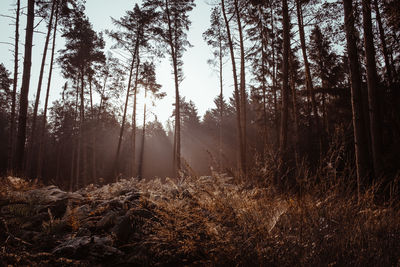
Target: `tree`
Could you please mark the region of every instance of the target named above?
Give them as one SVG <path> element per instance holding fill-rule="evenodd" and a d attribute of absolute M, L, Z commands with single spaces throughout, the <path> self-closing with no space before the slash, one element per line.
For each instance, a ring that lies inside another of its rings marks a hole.
<path fill-rule="evenodd" d="M 122 121 L 115 159 L 112 169 L 111 175 L 115 175 L 118 168 L 118 162 L 120 153 L 126 118 L 128 104 L 131 88 L 134 68 L 136 67 L 136 75 L 134 89 L 134 108 L 132 122 L 133 127 L 132 132 L 133 136 L 132 153 L 135 154 L 135 138 L 136 116 L 136 103 L 137 85 L 140 62 L 140 54 L 143 49 L 149 49 L 149 42 L 152 38 L 154 19 L 155 21 L 156 15 L 153 9 L 149 9 L 141 8 L 137 5 L 135 5 L 132 11 L 127 11 L 125 16 L 118 20 L 113 19 L 113 23 L 120 28 L 120 32 L 109 32 L 110 36 L 117 41 L 116 47 L 121 47 L 128 51 L 131 55 L 131 59 L 129 71 L 129 76 L 126 96 Z M 135 161 L 133 157 L 132 168 L 132 174 L 134 174 L 133 169 L 135 165 Z"/>
<path fill-rule="evenodd" d="M 289 17 L 287 0 L 282 0 L 283 28 L 283 52 L 282 75 L 282 91 L 281 93 L 282 97 L 281 116 L 280 139 L 280 143 L 279 150 L 281 154 L 281 158 L 284 163 L 286 157 L 287 151 L 286 152 L 288 140 L 288 122 L 289 88 L 289 63 L 290 43 L 289 36 L 290 38 Z"/>
<path fill-rule="evenodd" d="M 221 0 L 221 4 L 222 12 L 225 24 L 228 43 L 229 48 L 232 67 L 233 78 L 234 84 L 234 97 L 236 110 L 237 130 L 238 134 L 239 156 L 240 157 L 239 162 L 240 162 L 239 167 L 240 172 L 243 173 L 246 165 L 245 154 L 243 139 L 243 133 L 242 129 L 243 127 L 242 123 L 240 95 L 237 73 L 234 47 L 232 34 L 231 33 L 231 26 L 230 26 L 225 5 L 225 0 Z"/>
<path fill-rule="evenodd" d="M 31 74 L 32 43 L 34 26 L 34 20 L 35 0 L 28 0 L 27 20 L 26 25 L 25 46 L 24 65 L 23 69 L 22 84 L 20 96 L 20 103 L 18 125 L 17 143 L 16 152 L 16 167 L 19 172 L 22 172 L 25 152 L 26 127 L 27 121 L 28 99 L 30 78 Z"/>
<path fill-rule="evenodd" d="M 159 92 L 161 85 L 157 83 L 156 79 L 155 66 L 153 63 L 145 62 L 142 66 L 139 83 L 144 89 L 144 96 L 143 113 L 142 136 L 142 141 L 140 153 L 140 157 L 138 171 L 138 177 L 141 178 L 143 177 L 144 153 L 146 130 L 147 101 L 148 97 L 150 98 L 152 95 L 148 96 L 148 92 L 149 93 L 158 98 L 162 97 L 165 95 Z"/>
<path fill-rule="evenodd" d="M 189 28 L 191 23 L 187 14 L 195 7 L 194 0 L 167 0 L 163 1 L 159 0 L 146 0 L 144 6 L 158 10 L 158 26 L 157 33 L 163 43 L 168 47 L 167 50 L 171 60 L 173 70 L 175 90 L 175 124 L 174 147 L 174 153 L 173 157 L 174 161 L 173 168 L 176 176 L 181 169 L 181 126 L 180 107 L 179 84 L 183 77 L 182 65 L 183 65 L 182 59 L 183 53 L 190 44 L 187 40 L 187 36 L 186 32 Z"/>
<path fill-rule="evenodd" d="M 20 0 L 17 0 L 17 4 L 15 24 L 15 28 L 14 59 L 14 66 L 13 85 L 13 89 L 11 97 L 11 104 L 12 102 L 11 108 L 10 121 L 9 132 L 8 145 L 8 149 L 7 162 L 8 160 L 7 169 L 7 173 L 12 174 L 14 163 L 15 141 L 14 143 L 15 128 L 16 120 L 15 122 L 16 101 L 16 97 L 18 82 L 18 65 L 19 57 L 18 53 L 19 49 L 19 28 L 20 6 Z"/>
<path fill-rule="evenodd" d="M 36 141 L 36 135 L 35 137 L 36 129 L 36 123 L 40 97 L 45 65 L 47 54 L 49 41 L 50 41 L 52 26 L 53 28 L 53 21 L 54 13 L 57 8 L 58 2 L 57 0 L 53 0 L 51 6 L 50 16 L 47 28 L 47 32 L 44 46 L 43 51 L 41 64 L 37 88 L 35 101 L 34 106 L 32 123 L 30 137 L 30 142 L 28 150 L 28 155 L 26 171 L 28 176 L 32 178 L 35 177 L 35 167 L 36 167 L 33 163 L 32 165 L 34 144 Z"/>
<path fill-rule="evenodd" d="M 373 36 L 371 13 L 371 0 L 363 0 L 362 3 L 363 23 L 364 35 L 364 43 L 366 63 L 367 72 L 368 94 L 369 111 L 371 140 L 372 146 L 372 154 L 374 174 L 377 176 L 381 174 L 382 170 L 382 147 L 381 120 L 379 104 L 379 80 L 376 67 L 375 54 L 375 50 Z"/>
<path fill-rule="evenodd" d="M 354 17 L 352 0 L 345 0 L 343 3 L 345 19 L 344 21 L 347 43 L 347 49 L 350 72 L 351 84 L 352 121 L 353 123 L 354 139 L 357 175 L 357 184 L 358 196 L 360 199 L 361 188 L 361 184 L 368 175 L 368 142 L 366 134 L 364 130 L 366 121 L 363 114 L 362 91 L 360 68 L 354 24 Z"/>
<path fill-rule="evenodd" d="M 226 53 L 227 45 L 225 41 L 226 32 L 223 24 L 223 20 L 221 16 L 221 11 L 220 7 L 215 7 L 212 11 L 210 18 L 210 27 L 203 33 L 203 37 L 207 44 L 213 48 L 213 52 L 214 60 L 209 61 L 212 64 L 216 64 L 216 59 L 218 62 L 219 84 L 220 88 L 219 101 L 222 102 L 224 98 L 223 93 L 223 59 Z M 219 116 L 218 131 L 219 135 L 218 140 L 218 157 L 219 167 L 221 171 L 222 165 L 222 119 L 224 111 L 224 105 L 219 105 Z"/>
<path fill-rule="evenodd" d="M 86 16 L 82 12 L 78 10 L 74 14 L 63 35 L 66 39 L 66 48 L 60 51 L 62 55 L 58 58 L 63 70 L 62 72 L 64 77 L 71 79 L 76 83 L 76 100 L 80 99 L 79 110 L 79 133 L 77 149 L 76 166 L 76 177 L 77 184 L 80 173 L 80 167 L 81 155 L 82 153 L 83 165 L 83 177 L 82 184 L 85 185 L 88 176 L 87 163 L 87 153 L 85 139 L 85 133 L 84 129 L 85 123 L 85 90 L 86 86 L 85 81 L 94 72 L 93 68 L 95 63 L 100 63 L 105 61 L 105 57 L 103 51 L 104 45 L 104 41 L 101 35 L 97 35 Z"/>

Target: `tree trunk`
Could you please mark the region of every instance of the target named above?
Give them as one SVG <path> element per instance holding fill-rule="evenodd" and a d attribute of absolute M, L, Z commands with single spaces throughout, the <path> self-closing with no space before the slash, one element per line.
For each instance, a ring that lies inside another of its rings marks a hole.
<path fill-rule="evenodd" d="M 298 171 L 299 163 L 299 127 L 298 120 L 297 101 L 297 97 L 295 85 L 295 78 L 294 73 L 295 71 L 294 66 L 294 62 L 293 53 L 294 52 L 290 51 L 290 78 L 292 97 L 292 107 L 293 119 L 294 139 L 294 143 L 295 141 L 294 148 L 295 160 L 296 168 L 296 172 Z"/>
<path fill-rule="evenodd" d="M 240 154 L 239 157 L 240 161 L 239 168 L 241 173 L 243 173 L 242 164 L 243 161 L 242 156 L 244 155 L 243 146 L 243 141 L 241 119 L 241 109 L 238 80 L 236 69 L 236 65 L 233 45 L 232 38 L 230 30 L 229 22 L 227 18 L 225 7 L 225 0 L 221 0 L 222 11 L 225 24 L 227 32 L 228 45 L 229 45 L 232 67 L 234 86 L 234 90 L 236 110 L 237 129 L 238 133 L 238 138 L 239 150 Z"/>
<path fill-rule="evenodd" d="M 56 11 L 55 22 L 53 32 L 53 37 L 52 48 L 50 65 L 47 85 L 46 96 L 45 100 L 44 107 L 43 119 L 40 132 L 41 133 L 39 149 L 38 158 L 38 165 L 37 169 L 38 169 L 37 173 L 39 177 L 40 178 L 42 174 L 43 160 L 44 142 L 44 135 L 47 122 L 47 112 L 48 106 L 49 96 L 51 85 L 52 74 L 54 61 L 56 38 L 58 19 L 58 14 L 59 10 L 58 3 L 57 1 L 57 7 Z M 65 92 L 67 86 L 67 82 L 64 87 L 64 91 L 62 92 Z"/>
<path fill-rule="evenodd" d="M 362 93 L 362 89 L 360 69 L 356 40 L 356 37 L 354 25 L 354 18 L 352 0 L 344 0 L 343 3 L 344 7 L 345 21 L 344 20 L 346 34 L 348 55 L 349 64 L 351 81 L 351 91 L 352 113 L 354 136 L 355 152 L 357 172 L 357 182 L 358 196 L 360 199 L 361 188 L 361 184 L 368 174 L 368 145 L 367 136 L 364 130 L 365 128 L 365 120 L 363 112 Z"/>
<path fill-rule="evenodd" d="M 247 97 L 246 93 L 245 72 L 245 59 L 244 46 L 242 28 L 240 14 L 237 0 L 234 1 L 236 17 L 237 15 L 237 21 L 239 34 L 240 52 L 240 58 L 241 62 L 240 67 L 240 107 L 241 111 L 240 116 L 241 121 L 242 143 L 243 149 L 242 147 L 241 163 L 241 167 L 243 176 L 247 178 L 247 163 L 246 159 L 247 143 L 247 136 L 246 131 L 247 125 L 246 120 L 246 107 Z"/>
<path fill-rule="evenodd" d="M 142 142 L 141 147 L 139 164 L 138 169 L 138 178 L 141 179 L 143 178 L 143 174 L 144 156 L 145 136 L 146 122 L 146 103 L 144 103 L 144 108 L 143 121 L 142 138 Z M 145 87 L 145 100 L 147 96 L 147 91 Z"/>
<path fill-rule="evenodd" d="M 221 173 L 222 171 L 222 124 L 224 108 L 223 87 L 223 54 L 222 34 L 220 30 L 220 24 L 219 29 L 219 73 L 220 93 L 219 98 L 220 98 L 219 119 L 219 128 L 218 149 L 218 168 Z"/>
<path fill-rule="evenodd" d="M 8 175 L 13 175 L 14 162 L 15 142 L 14 143 L 15 128 L 16 120 L 15 122 L 16 99 L 17 88 L 18 80 L 18 68 L 19 34 L 19 27 L 20 5 L 20 0 L 17 0 L 16 21 L 15 35 L 14 56 L 14 74 L 13 83 L 12 100 L 10 120 L 9 137 L 8 144 L 7 167 L 7 171 Z"/>
<path fill-rule="evenodd" d="M 171 56 L 173 65 L 173 69 L 175 85 L 175 126 L 174 149 L 174 159 L 173 157 L 174 163 L 173 165 L 174 169 L 174 173 L 177 177 L 181 168 L 181 137 L 180 106 L 179 85 L 178 64 L 177 57 L 173 40 L 172 30 L 172 25 L 170 17 L 169 4 L 168 0 L 165 0 L 166 12 L 168 21 L 168 25 L 169 43 Z"/>
<path fill-rule="evenodd" d="M 275 123 L 275 127 L 276 141 L 277 147 L 280 143 L 279 125 L 278 108 L 277 90 L 276 75 L 276 70 L 275 49 L 275 33 L 274 29 L 275 29 L 273 13 L 273 9 L 272 4 L 270 9 L 271 19 L 271 29 L 272 39 L 271 43 L 272 51 L 272 69 L 273 67 L 272 74 L 272 87 L 274 107 L 275 115 L 274 119 Z"/>
<path fill-rule="evenodd" d="M 379 176 L 382 171 L 382 143 L 381 124 L 380 126 L 381 119 L 379 105 L 379 93 L 378 89 L 379 85 L 378 77 L 376 67 L 375 52 L 372 27 L 371 12 L 371 0 L 363 0 L 362 3 L 364 38 L 364 43 L 366 62 L 367 72 L 368 94 L 370 125 L 372 148 L 372 155 L 374 171 L 375 176 Z"/>
<path fill-rule="evenodd" d="M 47 29 L 47 33 L 44 46 L 39 76 L 34 107 L 33 114 L 31 131 L 30 136 L 30 140 L 28 152 L 27 167 L 27 172 L 31 178 L 35 178 L 36 174 L 36 169 L 37 165 L 33 164 L 35 144 L 37 135 L 36 134 L 36 125 L 38 109 L 40 99 L 42 83 L 43 79 L 45 65 L 47 56 L 48 46 L 50 40 L 51 32 L 53 24 L 53 18 L 56 4 L 57 0 L 53 0 L 51 12 L 49 21 Z"/>
<path fill-rule="evenodd" d="M 110 176 L 114 175 L 117 180 L 118 180 L 118 176 L 116 172 L 118 171 L 118 164 L 120 151 L 121 147 L 125 124 L 126 118 L 127 109 L 129 100 L 129 96 L 130 92 L 132 79 L 133 69 L 135 64 L 135 60 L 137 56 L 139 48 L 139 38 L 136 43 L 135 48 L 134 55 L 133 55 L 129 73 L 128 85 L 127 90 L 125 102 L 124 109 L 123 117 L 121 126 L 120 131 L 117 148 L 116 155 L 114 161 L 114 162 Z"/>
<path fill-rule="evenodd" d="M 28 0 L 27 21 L 25 41 L 24 70 L 23 71 L 22 84 L 20 96 L 20 104 L 18 126 L 17 142 L 16 155 L 16 167 L 18 171 L 22 172 L 23 170 L 24 154 L 25 150 L 26 128 L 27 121 L 28 99 L 31 70 L 32 46 L 33 33 L 34 21 L 34 10 L 35 0 Z"/>
<path fill-rule="evenodd" d="M 311 107 L 314 114 L 314 118 L 316 127 L 318 132 L 321 130 L 318 114 L 317 105 L 315 98 L 314 90 L 313 85 L 310 68 L 309 62 L 308 60 L 306 46 L 304 29 L 303 20 L 302 9 L 300 0 L 296 0 L 297 17 L 298 21 L 299 32 L 304 64 L 305 70 L 306 84 L 306 88 L 309 100 L 311 100 Z M 311 117 L 311 112 L 310 115 Z"/>
<path fill-rule="evenodd" d="M 289 35 L 289 20 L 288 7 L 287 0 L 282 0 L 283 24 L 283 53 L 282 76 L 282 99 L 281 116 L 280 139 L 280 144 L 279 149 L 281 156 L 281 160 L 285 162 L 285 156 L 287 148 L 288 124 L 288 115 L 289 93 L 289 71 L 288 73 L 289 67 L 289 42 L 290 44 Z"/>
<path fill-rule="evenodd" d="M 132 162 L 131 171 L 132 177 L 134 177 L 136 173 L 135 174 L 136 166 L 136 114 L 137 94 L 137 89 L 138 81 L 139 69 L 140 61 L 138 56 L 137 60 L 136 71 L 135 79 L 134 92 L 134 100 L 132 116 L 132 138 L 131 136 L 132 142 Z"/>

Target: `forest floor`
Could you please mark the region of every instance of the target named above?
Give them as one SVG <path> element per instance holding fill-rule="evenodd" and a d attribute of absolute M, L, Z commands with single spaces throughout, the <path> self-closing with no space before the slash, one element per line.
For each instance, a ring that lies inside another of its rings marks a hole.
<path fill-rule="evenodd" d="M 89 186 L 72 193 L 63 191 L 55 186 L 39 186 L 14 177 L 0 178 L 0 266 L 162 266 L 166 265 L 249 266 L 255 265 L 270 266 L 396 266 L 400 266 L 400 211 L 393 203 L 377 205 L 372 192 L 364 193 L 360 202 L 351 194 L 340 193 L 333 187 L 323 193 L 297 195 L 279 194 L 273 190 L 234 183 L 231 178 L 218 174 L 207 177 L 188 178 L 176 181 L 169 179 L 162 182 L 158 179 L 147 181 L 132 179 L 102 186 Z"/>

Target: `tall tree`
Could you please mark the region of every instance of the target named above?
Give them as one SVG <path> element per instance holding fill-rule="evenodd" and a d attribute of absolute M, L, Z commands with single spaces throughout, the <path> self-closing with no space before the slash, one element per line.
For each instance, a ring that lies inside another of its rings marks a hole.
<path fill-rule="evenodd" d="M 214 59 L 208 62 L 214 65 L 218 65 L 219 81 L 220 92 L 219 95 L 219 103 L 223 103 L 224 99 L 223 90 L 223 59 L 226 53 L 227 45 L 225 40 L 226 32 L 223 23 L 224 23 L 221 14 L 221 7 L 215 7 L 212 11 L 210 17 L 210 27 L 203 33 L 203 37 L 210 46 L 214 49 L 213 52 Z M 222 120 L 224 112 L 224 105 L 219 105 L 219 113 L 218 136 L 218 157 L 219 171 L 222 167 Z"/>
<path fill-rule="evenodd" d="M 221 7 L 224 20 L 225 24 L 228 43 L 229 48 L 232 67 L 234 87 L 234 97 L 236 110 L 237 130 L 238 134 L 239 156 L 239 168 L 241 173 L 245 172 L 244 171 L 243 166 L 245 166 L 245 153 L 243 149 L 244 148 L 243 143 L 243 136 L 241 114 L 240 93 L 239 89 L 239 85 L 236 66 L 235 53 L 233 41 L 233 37 L 231 33 L 231 27 L 229 22 L 226 8 L 225 4 L 225 0 L 221 0 Z"/>
<path fill-rule="evenodd" d="M 41 92 L 43 78 L 45 65 L 47 56 L 48 46 L 50 40 L 53 24 L 53 20 L 54 14 L 58 0 L 53 0 L 51 6 L 50 16 L 47 28 L 47 32 L 44 45 L 41 64 L 39 75 L 38 83 L 36 92 L 36 96 L 34 105 L 32 123 L 30 137 L 30 142 L 28 147 L 27 168 L 27 173 L 30 177 L 34 178 L 36 174 L 36 165 L 32 164 L 33 158 L 34 148 L 34 144 L 36 141 L 36 137 L 35 135 L 36 131 L 36 127 L 37 115 L 39 104 Z"/>
<path fill-rule="evenodd" d="M 29 88 L 31 73 L 32 44 L 33 38 L 34 24 L 34 20 L 35 0 L 28 0 L 27 21 L 26 27 L 25 42 L 24 63 L 22 80 L 22 84 L 20 96 L 20 103 L 18 125 L 17 143 L 16 152 L 16 168 L 20 173 L 23 169 L 24 158 L 25 152 L 26 131 L 28 104 L 28 100 Z"/>
<path fill-rule="evenodd" d="M 382 147 L 381 120 L 379 104 L 379 83 L 375 58 L 375 50 L 373 36 L 371 13 L 371 0 L 363 0 L 362 3 L 363 23 L 364 35 L 364 43 L 367 73 L 368 95 L 370 126 L 372 149 L 372 154 L 374 173 L 377 176 L 381 174 L 382 170 Z"/>
<path fill-rule="evenodd" d="M 87 153 L 85 139 L 85 95 L 86 81 L 93 71 L 94 64 L 104 62 L 105 58 L 103 51 L 104 45 L 105 45 L 102 36 L 97 34 L 92 28 L 92 26 L 83 12 L 78 10 L 75 13 L 65 31 L 63 35 L 66 39 L 66 48 L 60 51 L 61 53 L 59 60 L 63 69 L 62 72 L 65 78 L 72 79 L 76 85 L 76 100 L 79 100 L 79 132 L 76 162 L 76 177 L 77 184 L 81 173 L 80 166 L 81 156 L 82 154 L 83 172 L 83 180 L 79 181 L 84 185 L 88 176 L 87 163 Z"/>
<path fill-rule="evenodd" d="M 49 98 L 51 85 L 52 75 L 53 69 L 54 59 L 56 44 L 56 39 L 57 29 L 59 14 L 59 7 L 58 0 L 55 8 L 56 8 L 55 20 L 53 30 L 53 35 L 51 55 L 47 84 L 45 100 L 44 105 L 43 117 L 40 129 L 41 136 L 39 140 L 39 147 L 38 158 L 37 173 L 39 177 L 42 177 L 43 162 L 44 144 L 44 138 L 45 130 L 47 122 L 47 114 Z M 67 84 L 66 82 L 65 87 L 66 89 Z M 64 89 L 63 93 L 66 90 Z M 32 136 L 33 138 L 33 133 Z"/>
<path fill-rule="evenodd" d="M 173 70 L 175 90 L 175 124 L 174 147 L 174 153 L 173 157 L 174 161 L 174 172 L 176 176 L 181 169 L 181 129 L 179 85 L 183 77 L 182 60 L 183 53 L 190 44 L 187 40 L 187 31 L 191 24 L 188 14 L 195 5 L 193 0 L 146 0 L 144 5 L 158 10 L 159 26 L 157 31 L 161 39 L 167 47 L 167 50 L 171 60 Z"/>
<path fill-rule="evenodd" d="M 350 69 L 351 89 L 352 116 L 354 136 L 355 153 L 357 173 L 357 179 L 358 197 L 360 197 L 361 189 L 361 184 L 368 174 L 368 140 L 364 130 L 366 121 L 364 117 L 363 110 L 362 89 L 360 67 L 357 47 L 356 34 L 354 26 L 355 19 L 353 12 L 353 5 L 352 0 L 343 0 L 344 14 L 344 21 L 347 43 L 348 60 Z"/>
<path fill-rule="evenodd" d="M 19 49 L 19 29 L 20 7 L 20 0 L 17 0 L 16 16 L 15 23 L 15 29 L 14 52 L 14 66 L 13 85 L 13 89 L 11 97 L 11 105 L 10 124 L 9 129 L 8 150 L 8 154 L 7 158 L 8 162 L 7 169 L 8 174 L 11 174 L 14 166 L 14 159 L 15 141 L 14 143 L 15 128 L 16 120 L 15 122 L 16 101 L 16 97 L 18 82 L 18 65 L 19 57 L 18 53 Z"/>
<path fill-rule="evenodd" d="M 290 39 L 289 41 L 290 33 L 289 23 L 290 21 L 287 0 L 282 0 L 283 28 L 283 52 L 282 75 L 282 89 L 281 96 L 282 94 L 281 116 L 280 139 L 280 143 L 279 150 L 281 154 L 282 160 L 285 160 L 285 155 L 287 154 L 288 136 L 288 122 L 289 88 L 289 61 Z"/>
<path fill-rule="evenodd" d="M 113 19 L 113 23 L 121 30 L 108 33 L 117 42 L 116 47 L 122 48 L 130 53 L 131 57 L 127 90 L 121 127 L 118 141 L 117 150 L 112 170 L 111 175 L 115 175 L 118 168 L 118 163 L 119 157 L 125 125 L 128 103 L 132 84 L 133 72 L 136 66 L 136 77 L 137 77 L 139 70 L 140 53 L 149 48 L 149 42 L 153 37 L 154 21 L 156 17 L 156 14 L 153 9 L 149 9 L 141 8 L 137 5 L 135 5 L 132 11 L 127 11 L 125 16 L 118 20 Z M 137 79 L 135 79 L 134 94 L 136 98 L 137 88 Z M 136 112 L 134 109 L 133 115 L 134 113 L 133 119 L 135 119 Z M 133 135 L 135 135 L 135 128 L 133 128 Z M 136 120 L 132 124 L 132 125 L 136 125 Z M 135 151 L 131 152 L 135 154 Z M 134 168 L 134 161 L 133 163 L 132 162 Z"/>

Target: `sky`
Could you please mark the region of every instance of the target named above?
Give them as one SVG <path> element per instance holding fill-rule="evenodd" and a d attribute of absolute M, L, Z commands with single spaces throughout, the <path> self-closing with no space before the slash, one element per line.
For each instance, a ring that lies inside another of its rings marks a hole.
<path fill-rule="evenodd" d="M 196 6 L 190 14 L 192 24 L 188 33 L 188 39 L 193 46 L 186 51 L 183 58 L 184 64 L 184 79 L 180 85 L 180 92 L 187 100 L 192 100 L 198 109 L 199 115 L 203 116 L 207 109 L 214 107 L 213 99 L 219 94 L 219 79 L 216 72 L 206 61 L 212 57 L 211 50 L 202 38 L 202 33 L 210 26 L 209 19 L 212 6 L 205 0 L 195 0 Z M 94 30 L 98 32 L 113 28 L 111 17 L 118 19 L 124 15 L 126 11 L 132 9 L 135 3 L 141 4 L 141 0 L 86 0 L 86 14 L 93 26 Z M 155 115 L 159 121 L 165 123 L 171 115 L 175 96 L 173 74 L 168 58 L 157 62 L 157 80 L 162 86 L 162 91 L 168 93 L 165 98 L 157 101 L 150 111 L 149 119 L 153 120 Z M 0 60 L 12 74 L 13 66 L 13 47 L 9 43 L 13 43 L 14 30 L 13 19 L 2 16 L 0 20 Z M 35 33 L 33 42 L 32 74 L 30 84 L 29 101 L 34 101 L 37 85 L 44 41 L 45 37 L 46 25 L 42 22 L 37 29 L 40 33 Z M 60 73 L 60 67 L 57 65 L 53 73 L 50 103 L 60 98 L 61 89 L 65 82 Z M 25 12 L 20 21 L 20 60 L 19 79 L 22 77 L 23 48 L 26 21 Z M 0 0 L 0 14 L 15 17 L 14 11 L 16 0 Z M 229 82 L 224 85 L 225 96 L 231 96 L 232 87 Z M 57 51 L 64 48 L 64 43 L 59 33 L 56 46 Z M 106 38 L 106 53 L 113 43 L 110 39 Z M 43 103 L 45 86 L 42 86 L 41 103 Z M 26 8 L 26 0 L 21 0 L 21 7 Z M 138 107 L 142 106 L 140 102 L 142 97 L 139 96 Z M 35 25 L 39 22 L 39 18 L 35 18 Z M 47 69 L 44 78 L 47 82 Z M 138 117 L 142 110 L 138 108 Z M 48 52 L 48 63 L 50 57 Z M 19 90 L 21 84 L 19 80 Z"/>

